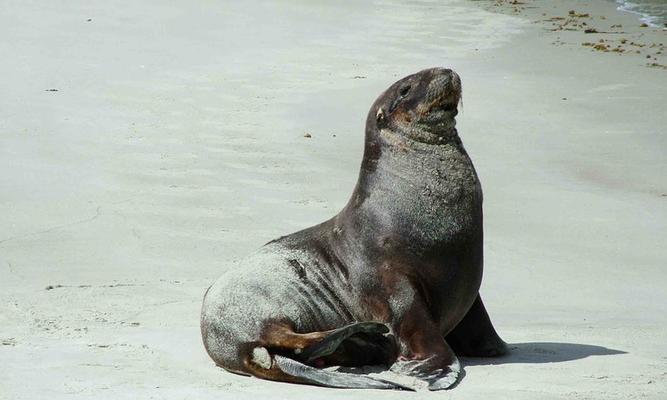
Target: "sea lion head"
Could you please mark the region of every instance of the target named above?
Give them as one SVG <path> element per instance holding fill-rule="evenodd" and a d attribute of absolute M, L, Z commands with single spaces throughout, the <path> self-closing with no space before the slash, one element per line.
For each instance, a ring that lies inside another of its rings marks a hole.
<path fill-rule="evenodd" d="M 450 69 L 440 68 L 430 68 L 405 77 L 390 86 L 385 92 L 380 95 L 371 108 L 367 121 L 367 131 L 393 136 L 398 135 L 420 142 L 435 144 L 445 142 L 450 138 L 456 136 L 455 117 L 458 113 L 457 107 L 461 97 L 461 81 L 458 75 Z"/>

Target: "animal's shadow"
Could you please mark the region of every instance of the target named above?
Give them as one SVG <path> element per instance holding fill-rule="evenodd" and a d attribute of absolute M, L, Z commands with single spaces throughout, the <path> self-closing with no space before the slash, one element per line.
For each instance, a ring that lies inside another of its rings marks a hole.
<path fill-rule="evenodd" d="M 471 358 L 473 357 L 461 358 L 464 366 L 491 365 L 517 363 L 534 364 L 572 361 L 585 358 L 592 356 L 604 356 L 611 355 L 626 354 L 626 352 L 622 351 L 594 345 L 571 343 L 545 342 L 531 342 L 527 343 L 518 343 L 508 344 L 510 351 L 507 355 L 495 358 Z"/>
<path fill-rule="evenodd" d="M 563 362 L 576 360 L 594 356 L 626 354 L 626 352 L 595 345 L 549 342 L 531 342 L 527 343 L 520 343 L 508 344 L 509 354 L 500 357 L 484 358 L 460 357 L 464 367 L 517 363 L 532 364 Z M 372 373 L 381 374 L 387 371 L 387 366 L 365 366 L 353 368 L 335 367 L 336 371 L 360 375 L 366 375 Z M 466 375 L 466 370 L 462 369 L 458 380 L 452 387 L 457 386 Z M 418 390 L 416 386 L 407 384 L 404 388 L 411 390 Z M 393 377 L 388 376 L 378 378 L 389 379 L 388 382 L 397 383 L 399 381 L 392 381 Z"/>

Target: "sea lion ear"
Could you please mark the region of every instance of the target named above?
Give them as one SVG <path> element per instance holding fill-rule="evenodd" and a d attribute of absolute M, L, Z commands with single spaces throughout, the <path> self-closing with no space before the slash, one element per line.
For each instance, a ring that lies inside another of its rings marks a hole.
<path fill-rule="evenodd" d="M 384 111 L 382 107 L 379 107 L 376 114 L 376 122 L 379 124 L 384 122 L 385 120 L 385 115 Z"/>

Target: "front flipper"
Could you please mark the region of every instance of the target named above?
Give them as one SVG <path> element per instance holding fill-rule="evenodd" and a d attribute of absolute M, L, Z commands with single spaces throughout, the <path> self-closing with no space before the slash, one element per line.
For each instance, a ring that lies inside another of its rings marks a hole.
<path fill-rule="evenodd" d="M 439 356 L 432 356 L 426 359 L 397 360 L 388 371 L 402 378 L 394 379 L 390 376 L 380 374 L 371 376 L 384 379 L 386 381 L 406 385 L 405 377 L 414 378 L 413 390 L 428 389 L 433 391 L 438 390 L 449 389 L 456 385 L 464 374 L 457 358 L 453 355 L 453 360 Z"/>
<path fill-rule="evenodd" d="M 424 385 L 430 390 L 439 390 L 451 388 L 457 384 L 464 374 L 456 355 L 445 341 L 441 334 L 438 326 L 433 320 L 420 300 L 416 299 L 413 305 L 404 315 L 395 328 L 395 333 L 402 349 L 401 354 L 388 371 L 403 377 L 414 378 L 426 383 Z M 386 377 L 388 381 L 394 381 Z"/>
<path fill-rule="evenodd" d="M 457 354 L 461 356 L 478 357 L 495 357 L 504 355 L 508 353 L 508 349 L 506 344 L 497 334 L 492 324 L 483 304 L 480 296 L 478 295 L 472 306 L 464 317 L 459 323 L 446 337 L 447 342 Z"/>

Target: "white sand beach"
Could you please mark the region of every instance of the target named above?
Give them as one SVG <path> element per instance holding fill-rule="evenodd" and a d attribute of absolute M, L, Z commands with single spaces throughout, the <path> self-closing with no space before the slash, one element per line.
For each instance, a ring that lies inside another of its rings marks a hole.
<path fill-rule="evenodd" d="M 617 11 L 614 1 L 464 1 L 283 2 L 90 1 L 46 2 L 7 0 L 0 6 L 0 225 L 0 399 L 419 399 L 667 399 L 667 83 L 666 30 L 641 26 L 637 16 Z M 481 291 L 497 330 L 513 351 L 500 359 L 462 359 L 466 375 L 455 389 L 434 393 L 332 389 L 270 382 L 230 374 L 216 367 L 204 351 L 199 332 L 199 311 L 204 290 L 236 260 L 275 238 L 326 220 L 343 208 L 356 181 L 363 148 L 363 127 L 368 108 L 383 89 L 403 76 L 436 65 L 455 69 L 463 80 L 463 107 L 457 119 L 460 135 L 478 171 L 484 191 L 485 233 L 485 273 Z"/>

